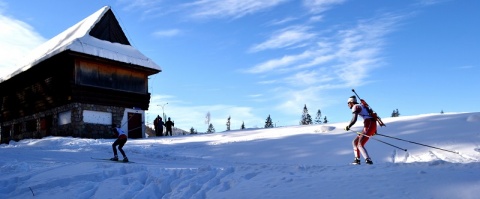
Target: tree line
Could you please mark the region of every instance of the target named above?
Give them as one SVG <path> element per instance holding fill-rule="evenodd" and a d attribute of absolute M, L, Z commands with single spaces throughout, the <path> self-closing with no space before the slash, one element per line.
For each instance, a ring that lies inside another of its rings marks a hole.
<path fill-rule="evenodd" d="M 328 123 L 327 117 L 325 115 L 322 119 L 322 113 L 320 109 L 317 111 L 315 119 L 313 121 L 311 116 L 308 112 L 308 108 L 307 108 L 306 104 L 305 104 L 301 118 L 299 124 L 302 125 L 321 124 Z M 210 123 L 210 119 L 211 115 L 208 111 L 205 118 L 205 123 L 206 123 L 208 127 L 206 133 L 215 133 L 215 129 L 213 125 L 213 124 Z M 274 124 L 272 119 L 270 115 L 269 114 L 266 120 L 264 128 L 272 128 L 276 127 L 276 124 Z M 226 131 L 230 131 L 231 129 L 231 117 L 230 115 L 227 119 L 226 126 Z M 192 127 L 191 126 L 190 133 L 191 134 L 197 134 L 198 132 L 197 130 Z M 240 127 L 240 131 L 241 130 L 245 129 L 245 124 L 242 120 L 242 123 Z"/>
<path fill-rule="evenodd" d="M 315 119 L 312 119 L 312 116 L 310 115 L 306 104 L 305 103 L 299 123 L 299 125 L 325 124 L 329 122 L 326 116 L 325 115 L 322 119 L 322 113 L 320 109 L 317 110 Z M 210 122 L 210 113 L 208 112 L 205 119 L 205 122 L 208 126 L 206 133 L 215 133 L 216 131 L 214 127 Z M 269 114 L 265 122 L 265 124 L 264 128 L 272 128 L 276 127 L 276 124 L 274 124 L 270 114 Z M 228 116 L 226 124 L 226 131 L 230 131 L 231 129 L 231 116 Z M 398 109 L 396 109 L 392 111 L 391 117 L 399 117 L 400 113 Z M 198 132 L 197 130 L 192 127 L 191 126 L 190 133 L 191 134 L 197 134 Z M 245 127 L 245 124 L 243 120 L 242 123 L 239 129 L 244 131 Z M 441 110 L 440 114 L 444 114 L 444 110 Z M 149 130 L 148 128 L 147 131 Z"/>

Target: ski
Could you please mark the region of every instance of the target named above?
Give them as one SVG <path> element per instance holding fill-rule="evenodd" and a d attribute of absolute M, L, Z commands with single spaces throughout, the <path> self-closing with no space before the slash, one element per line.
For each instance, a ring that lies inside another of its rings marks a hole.
<path fill-rule="evenodd" d="M 349 165 L 363 165 L 360 163 L 349 163 Z M 364 165 L 372 165 L 374 164 L 369 164 L 365 163 Z"/>
<path fill-rule="evenodd" d="M 108 161 L 112 162 L 121 163 L 136 163 L 131 161 L 125 162 L 124 162 L 121 160 L 116 161 L 108 159 L 109 158 L 99 158 L 91 157 L 91 159 L 98 160 Z"/>

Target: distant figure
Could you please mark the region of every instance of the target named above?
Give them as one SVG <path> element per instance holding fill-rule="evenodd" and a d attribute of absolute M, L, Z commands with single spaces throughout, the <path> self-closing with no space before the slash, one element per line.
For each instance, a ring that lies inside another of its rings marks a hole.
<path fill-rule="evenodd" d="M 113 124 L 112 127 L 112 129 L 117 138 L 113 144 L 112 145 L 114 156 L 114 157 L 109 160 L 116 161 L 118 161 L 117 148 L 116 148 L 118 145 L 118 150 L 120 151 L 123 156 L 123 162 L 128 162 L 128 159 L 125 153 L 122 148 L 124 148 L 123 147 L 127 141 L 127 136 L 124 131 L 120 128 L 116 127 L 117 126 Z"/>
<path fill-rule="evenodd" d="M 158 115 L 157 114 L 157 118 L 154 121 L 154 128 L 156 136 L 163 136 L 163 131 L 164 123 L 162 118 Z"/>
<path fill-rule="evenodd" d="M 371 136 L 372 136 L 376 133 L 377 127 L 375 119 L 371 117 L 367 109 L 363 105 L 358 103 L 355 96 L 351 96 L 348 100 L 347 103 L 352 112 L 352 118 L 349 124 L 345 128 L 346 131 L 349 131 L 352 126 L 356 123 L 358 115 L 362 117 L 364 121 L 364 127 L 362 133 L 357 136 L 352 142 L 354 153 L 355 158 L 352 164 L 360 165 L 360 152 L 365 159 L 365 164 L 373 164 L 373 163 L 369 156 L 367 151 L 364 146 Z"/>
<path fill-rule="evenodd" d="M 165 123 L 166 131 L 166 136 L 168 136 L 169 132 L 171 137 L 172 135 L 172 127 L 174 126 L 174 122 L 172 122 L 170 117 L 168 117 L 168 121 Z"/>

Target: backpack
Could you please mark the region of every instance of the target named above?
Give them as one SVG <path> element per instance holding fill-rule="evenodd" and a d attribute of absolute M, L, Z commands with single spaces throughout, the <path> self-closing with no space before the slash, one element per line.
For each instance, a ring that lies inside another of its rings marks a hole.
<path fill-rule="evenodd" d="M 368 112 L 370 116 L 371 117 L 376 121 L 377 121 L 380 126 L 386 126 L 381 120 L 381 119 L 377 114 L 365 101 L 366 100 L 360 99 L 362 106 L 367 109 Z"/>

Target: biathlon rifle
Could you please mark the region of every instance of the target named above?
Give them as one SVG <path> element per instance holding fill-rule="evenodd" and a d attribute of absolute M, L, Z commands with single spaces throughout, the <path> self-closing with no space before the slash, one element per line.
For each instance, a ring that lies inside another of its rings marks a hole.
<path fill-rule="evenodd" d="M 366 108 L 367 108 L 368 111 L 371 117 L 373 117 L 378 123 L 381 127 L 382 127 L 386 126 L 381 119 L 373 109 L 368 105 L 364 99 L 360 98 L 360 97 L 353 88 L 352 91 L 356 96 L 356 97 L 360 99 L 361 104 Z"/>

